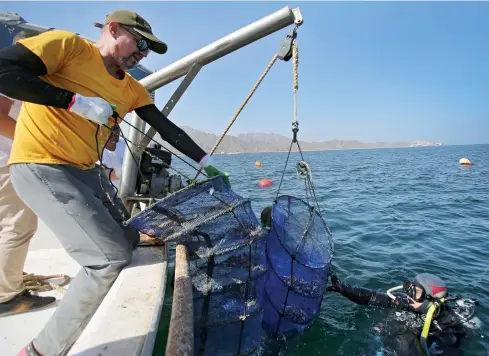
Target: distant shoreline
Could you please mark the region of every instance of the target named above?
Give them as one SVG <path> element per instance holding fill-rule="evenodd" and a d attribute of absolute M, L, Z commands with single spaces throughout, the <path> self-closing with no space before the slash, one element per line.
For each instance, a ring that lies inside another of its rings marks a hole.
<path fill-rule="evenodd" d="M 375 147 L 353 148 L 339 148 L 319 149 L 315 150 L 303 149 L 302 152 L 318 152 L 330 151 L 353 150 L 362 150 L 385 149 L 394 149 L 409 148 L 418 149 L 416 148 L 437 147 L 459 146 L 459 145 L 429 145 L 425 146 L 408 146 L 386 147 Z M 245 154 L 268 153 L 288 153 L 288 150 L 281 151 L 267 151 L 245 152 L 234 152 L 224 153 L 220 152 L 218 153 L 214 153 L 214 155 L 230 155 Z M 486 145 L 484 144 L 471 144 L 467 145 L 460 145 L 460 146 L 481 145 Z M 295 150 L 290 153 L 296 153 L 300 151 Z"/>

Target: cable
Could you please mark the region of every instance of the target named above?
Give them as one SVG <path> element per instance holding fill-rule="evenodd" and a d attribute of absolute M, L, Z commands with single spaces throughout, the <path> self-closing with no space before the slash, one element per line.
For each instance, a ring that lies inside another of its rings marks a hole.
<path fill-rule="evenodd" d="M 106 195 L 110 202 L 116 209 L 120 214 L 122 219 L 124 220 L 125 219 L 125 215 L 123 211 L 116 205 L 109 193 L 108 193 L 103 185 L 102 180 L 102 173 L 103 169 L 102 160 L 103 152 L 108 142 L 108 140 L 107 140 L 102 148 L 102 152 L 100 152 L 99 147 L 98 136 L 100 129 L 101 125 L 97 125 L 97 128 L 95 134 L 95 138 L 97 153 L 99 160 L 99 180 L 102 191 Z M 109 176 L 109 181 L 113 187 L 113 185 L 110 179 L 110 174 Z M 117 195 L 114 195 L 114 199 L 115 197 Z"/>
<path fill-rule="evenodd" d="M 192 180 L 189 177 L 175 168 L 167 164 L 159 157 L 153 154 L 146 149 L 143 151 L 151 157 L 160 161 L 167 168 L 173 170 L 177 173 L 184 177 L 188 180 Z M 127 147 L 131 153 L 131 154 L 136 163 L 137 162 L 134 155 L 127 144 L 127 142 L 131 143 L 136 146 L 138 146 L 138 145 L 127 138 L 123 135 L 122 135 Z M 107 125 L 102 125 L 113 132 L 115 131 Z M 155 142 L 159 144 L 156 140 Z M 168 152 L 172 154 L 174 153 L 170 152 Z M 196 168 L 192 166 L 192 168 L 194 168 L 195 169 Z M 206 177 L 208 176 L 204 174 Z"/>
<path fill-rule="evenodd" d="M 118 193 L 118 190 L 113 183 L 110 177 L 110 173 L 114 170 L 108 167 L 109 171 L 108 179 L 111 185 L 115 189 L 115 193 L 113 197 L 107 192 L 102 182 L 102 171 L 105 166 L 102 159 L 104 151 L 108 142 L 108 139 L 102 148 L 102 152 L 100 152 L 98 138 L 101 126 L 107 128 L 112 134 L 116 130 L 104 124 L 102 125 L 98 125 L 95 134 L 95 139 L 98 159 L 100 164 L 99 179 L 102 190 L 108 198 L 111 203 L 118 211 L 123 219 L 125 219 L 125 213 L 115 204 L 114 200 Z M 114 127 L 118 129 L 117 134 L 121 136 L 137 167 L 141 180 L 144 180 L 144 176 L 139 163 L 135 155 L 129 146 L 128 141 L 137 147 L 138 145 L 126 138 L 123 133 L 116 119 L 123 121 L 147 137 L 149 137 L 143 132 L 122 118 L 115 110 L 113 116 L 115 119 Z M 186 175 L 175 168 L 165 163 L 161 158 L 154 155 L 145 149 L 144 152 L 149 155 L 149 156 L 158 160 L 166 167 L 173 170 L 185 178 L 190 182 L 191 178 Z M 164 147 L 163 148 L 168 152 L 182 161 L 197 171 L 195 167 L 187 162 L 170 150 Z M 148 186 L 149 196 L 156 197 L 151 190 L 150 186 Z M 160 144 L 152 138 L 149 138 L 157 144 Z M 206 174 L 203 175 L 208 178 Z"/>
<path fill-rule="evenodd" d="M 120 117 L 118 113 L 114 112 L 117 116 L 117 118 L 119 118 L 130 126 L 142 134 L 150 139 L 150 140 L 159 145 L 161 145 L 162 144 L 150 137 L 144 132 L 130 123 L 126 120 Z M 173 155 L 188 165 L 192 168 L 197 171 L 200 171 L 191 164 L 179 156 L 169 149 L 163 146 L 160 147 Z M 138 147 L 139 147 L 139 145 L 132 142 L 131 143 L 133 144 Z M 204 176 L 208 177 L 208 176 L 204 174 Z"/>

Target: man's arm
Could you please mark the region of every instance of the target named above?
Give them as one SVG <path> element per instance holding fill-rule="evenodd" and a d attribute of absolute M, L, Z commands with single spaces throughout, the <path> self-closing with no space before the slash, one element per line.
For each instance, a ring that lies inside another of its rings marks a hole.
<path fill-rule="evenodd" d="M 60 108 L 68 108 L 73 99 L 74 93 L 67 90 L 56 87 L 42 80 L 39 77 L 47 74 L 47 68 L 41 59 L 35 54 L 21 44 L 16 44 L 0 50 L 0 93 L 15 99 L 28 102 Z"/>
<path fill-rule="evenodd" d="M 37 47 L 31 42 L 32 47 L 43 54 L 42 58 L 32 50 L 19 43 L 4 49 L 0 50 L 0 92 L 14 99 L 37 104 L 59 108 L 66 109 L 98 124 L 104 124 L 108 123 L 108 117 L 112 115 L 112 109 L 110 103 L 101 98 L 95 97 L 88 97 L 51 85 L 38 77 L 54 73 L 60 69 L 65 61 L 82 51 L 82 46 L 76 35 L 68 36 L 59 32 L 49 31 L 34 38 L 27 39 L 23 41 L 35 41 L 39 42 Z"/>
<path fill-rule="evenodd" d="M 9 113 L 13 104 L 12 100 L 0 94 L 0 135 L 8 138 L 13 140 L 14 136 L 16 121 L 9 116 Z"/>
<path fill-rule="evenodd" d="M 162 138 L 178 150 L 195 161 L 196 162 L 200 162 L 205 155 L 206 157 L 206 152 L 190 138 L 188 134 L 172 122 L 153 104 L 151 104 L 136 109 L 135 111 L 140 118 L 154 128 L 159 133 Z"/>

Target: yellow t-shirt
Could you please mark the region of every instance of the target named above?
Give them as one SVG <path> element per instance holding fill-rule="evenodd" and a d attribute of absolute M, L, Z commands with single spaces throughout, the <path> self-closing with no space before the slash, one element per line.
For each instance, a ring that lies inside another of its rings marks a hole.
<path fill-rule="evenodd" d="M 58 30 L 52 30 L 33 37 L 17 41 L 41 58 L 47 69 L 48 74 L 40 78 L 53 85 L 89 97 L 96 96 L 104 99 L 117 107 L 116 111 L 122 117 L 137 108 L 154 103 L 148 92 L 136 79 L 127 73 L 122 81 L 113 77 L 107 71 L 98 48 L 93 44 L 70 32 Z M 96 135 L 97 125 L 83 117 L 64 109 L 24 102 L 21 109 L 17 123 L 12 151 L 8 164 L 23 163 L 68 164 L 74 165 L 82 169 L 92 168 L 98 159 Z M 110 135 L 109 129 L 100 127 L 98 137 L 99 153 Z M 112 118 L 107 126 L 113 126 L 114 122 Z"/>

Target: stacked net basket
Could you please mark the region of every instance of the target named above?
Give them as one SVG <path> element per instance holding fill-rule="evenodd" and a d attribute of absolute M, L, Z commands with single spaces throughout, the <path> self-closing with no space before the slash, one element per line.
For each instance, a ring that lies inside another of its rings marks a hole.
<path fill-rule="evenodd" d="M 194 350 L 196 355 L 246 355 L 255 354 L 260 346 L 262 330 L 262 311 L 264 299 L 264 283 L 266 276 L 266 257 L 265 253 L 266 233 L 261 227 L 251 207 L 250 201 L 239 196 L 225 185 L 221 177 L 215 177 L 195 183 L 161 200 L 127 221 L 126 225 L 165 241 L 185 244 L 188 250 L 190 263 L 189 267 L 192 283 L 194 309 Z"/>

